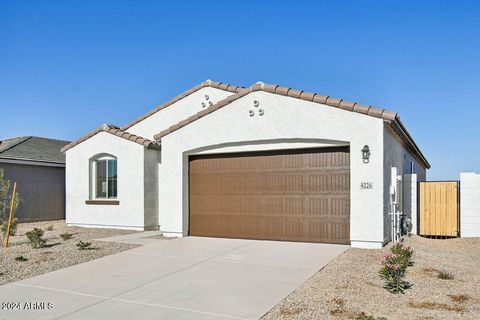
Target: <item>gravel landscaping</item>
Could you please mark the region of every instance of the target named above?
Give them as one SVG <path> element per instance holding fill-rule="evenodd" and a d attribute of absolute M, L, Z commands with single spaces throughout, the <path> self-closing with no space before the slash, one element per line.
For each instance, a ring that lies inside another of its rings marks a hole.
<path fill-rule="evenodd" d="M 406 280 L 414 285 L 403 294 L 392 294 L 383 288 L 383 283 L 378 274 L 382 258 L 389 250 L 389 246 L 381 250 L 349 249 L 307 281 L 264 316 L 262 319 L 354 319 L 363 312 L 367 315 L 389 319 L 480 319 L 480 288 L 479 284 L 480 270 L 480 238 L 442 239 L 428 239 L 416 236 L 405 238 L 405 243 L 415 248 L 414 265 L 407 268 Z M 447 280 L 439 279 L 438 275 L 442 270 L 453 274 L 453 279 Z"/>
<path fill-rule="evenodd" d="M 127 230 L 92 228 L 67 227 L 64 221 L 49 221 L 45 222 L 25 223 L 19 224 L 16 235 L 10 238 L 8 249 L 3 249 L 3 239 L 2 242 L 2 248 L 0 252 L 0 285 L 46 273 L 102 257 L 133 248 L 139 246 L 134 244 L 99 241 L 92 240 L 100 238 L 123 235 L 135 232 Z M 41 228 L 44 232 L 43 238 L 47 240 L 45 248 L 34 249 L 31 247 L 25 233 L 33 229 L 34 227 Z M 86 250 L 79 250 L 76 244 L 80 240 L 87 241 L 92 243 L 90 247 Z M 72 238 L 67 240 L 63 240 L 60 235 L 64 233 L 68 233 L 72 234 Z M 15 261 L 17 256 L 23 256 L 28 261 Z"/>

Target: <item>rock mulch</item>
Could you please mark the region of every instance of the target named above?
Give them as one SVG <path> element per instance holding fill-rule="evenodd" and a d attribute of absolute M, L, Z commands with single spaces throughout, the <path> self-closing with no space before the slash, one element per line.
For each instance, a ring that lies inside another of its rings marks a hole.
<path fill-rule="evenodd" d="M 8 249 L 3 249 L 3 238 L 0 253 L 0 285 L 28 278 L 60 269 L 137 247 L 139 245 L 122 243 L 99 241 L 92 240 L 95 239 L 128 234 L 136 231 L 112 229 L 67 227 L 64 221 L 48 221 L 46 222 L 25 223 L 19 224 L 16 235 L 10 238 Z M 43 239 L 47 240 L 46 247 L 38 249 L 33 249 L 30 245 L 25 233 L 35 227 L 39 228 L 44 231 Z M 91 242 L 91 248 L 87 250 L 79 250 L 76 244 L 79 240 Z M 64 240 L 59 236 L 63 233 L 68 233 L 72 234 L 72 238 L 68 240 Z M 22 256 L 28 259 L 27 261 L 15 261 L 16 256 Z"/>
<path fill-rule="evenodd" d="M 381 250 L 349 249 L 299 287 L 263 317 L 264 320 L 271 319 L 354 319 L 363 312 L 376 317 L 384 317 L 389 320 L 400 319 L 480 319 L 480 288 L 479 284 L 480 270 L 480 238 L 441 239 L 428 239 L 417 236 L 413 236 L 405 239 L 405 243 L 415 248 L 414 265 L 408 268 L 406 278 L 413 286 L 403 294 L 393 295 L 383 288 L 383 283 L 378 274 L 382 257 L 389 250 L 389 246 Z M 446 271 L 453 274 L 454 278 L 450 280 L 442 280 L 437 277 L 440 271 Z"/>

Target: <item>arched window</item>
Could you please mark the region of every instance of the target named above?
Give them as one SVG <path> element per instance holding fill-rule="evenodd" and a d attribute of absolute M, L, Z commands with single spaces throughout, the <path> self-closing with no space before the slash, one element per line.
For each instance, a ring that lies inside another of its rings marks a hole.
<path fill-rule="evenodd" d="M 114 156 L 108 155 L 101 155 L 103 156 L 96 157 L 92 159 L 92 177 L 93 197 L 97 199 L 117 199 L 117 160 Z"/>

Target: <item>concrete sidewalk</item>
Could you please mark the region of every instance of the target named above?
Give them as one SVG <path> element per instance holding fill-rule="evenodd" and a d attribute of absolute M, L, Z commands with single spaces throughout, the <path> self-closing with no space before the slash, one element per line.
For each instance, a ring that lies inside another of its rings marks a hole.
<path fill-rule="evenodd" d="M 1 302 L 20 302 L 20 310 L 0 310 L 0 319 L 18 319 L 187 319 L 258 319 L 309 277 L 349 247 L 340 245 L 190 237 L 171 240 L 156 240 L 140 247 L 75 266 L 0 287 Z M 43 303 L 53 303 L 53 308 L 46 310 L 26 310 L 25 303 Z"/>

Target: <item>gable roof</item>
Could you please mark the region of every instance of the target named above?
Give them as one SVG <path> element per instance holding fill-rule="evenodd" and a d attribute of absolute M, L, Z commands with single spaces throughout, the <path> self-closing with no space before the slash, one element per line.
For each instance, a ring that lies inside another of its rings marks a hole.
<path fill-rule="evenodd" d="M 239 87 L 219 82 L 211 81 L 212 80 L 207 80 L 201 83 L 178 95 L 172 99 L 158 106 L 139 117 L 130 122 L 120 129 L 125 130 L 140 122 L 145 119 L 163 109 L 192 94 L 197 91 L 203 88 L 208 87 L 214 88 L 234 93 L 236 93 L 244 89 L 244 87 Z"/>
<path fill-rule="evenodd" d="M 224 99 L 188 118 L 154 135 L 154 139 L 159 140 L 163 137 L 187 125 L 192 122 L 197 120 L 255 91 L 262 91 L 290 97 L 325 105 L 382 119 L 391 125 L 405 143 L 408 149 L 415 154 L 426 167 L 430 169 L 430 165 L 401 121 L 397 113 L 380 108 L 360 104 L 355 102 L 351 102 L 341 99 L 317 94 L 272 84 L 266 84 L 259 82 Z"/>
<path fill-rule="evenodd" d="M 25 136 L 23 137 L 17 137 L 0 141 L 0 158 L 16 160 L 24 160 L 59 163 L 65 163 L 65 156 L 60 152 L 61 148 L 68 144 L 71 141 L 66 141 L 46 138 L 33 136 Z"/>
<path fill-rule="evenodd" d="M 118 126 L 104 124 L 86 135 L 75 141 L 63 147 L 60 151 L 64 154 L 68 150 L 73 147 L 88 139 L 101 132 L 105 132 L 119 137 L 136 143 L 142 145 L 146 148 L 156 150 L 160 150 L 160 143 L 130 133 L 117 127 Z"/>

